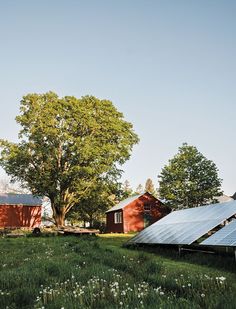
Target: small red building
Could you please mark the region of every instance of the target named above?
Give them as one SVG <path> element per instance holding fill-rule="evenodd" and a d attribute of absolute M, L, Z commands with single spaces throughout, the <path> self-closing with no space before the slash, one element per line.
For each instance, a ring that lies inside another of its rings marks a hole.
<path fill-rule="evenodd" d="M 122 201 L 118 204 L 113 207 L 106 212 L 106 233 L 114 232 L 123 233 L 141 231 L 146 227 L 152 224 L 171 212 L 171 208 L 166 206 L 159 200 L 149 193 L 147 192 L 143 194 L 130 197 Z"/>
<path fill-rule="evenodd" d="M 32 228 L 37 227 L 41 224 L 42 198 L 37 197 L 32 196 L 34 195 L 29 194 L 0 194 L 0 228 L 7 227 L 15 228 L 24 227 Z"/>

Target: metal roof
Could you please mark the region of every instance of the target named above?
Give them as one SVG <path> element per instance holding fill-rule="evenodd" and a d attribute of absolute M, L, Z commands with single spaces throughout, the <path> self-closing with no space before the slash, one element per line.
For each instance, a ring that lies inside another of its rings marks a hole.
<path fill-rule="evenodd" d="M 204 206 L 176 211 L 174 211 L 142 231 L 129 241 L 129 243 L 141 243 L 164 244 L 176 244 L 189 245 L 214 228 L 225 220 L 236 214 L 236 201 L 231 201 L 233 202 L 220 203 Z"/>
<path fill-rule="evenodd" d="M 142 193 L 142 194 L 137 195 L 130 197 L 129 197 L 126 199 L 122 201 L 116 205 L 112 207 L 112 208 L 107 211 L 106 212 L 106 213 L 119 210 L 123 209 L 124 207 L 131 203 L 145 194 L 146 193 Z"/>
<path fill-rule="evenodd" d="M 216 197 L 216 200 L 219 202 L 217 203 L 222 203 L 231 201 L 235 200 L 233 198 L 224 194 L 221 196 Z"/>
<path fill-rule="evenodd" d="M 0 194 L 0 205 L 16 205 L 21 204 L 19 205 L 35 206 L 42 205 L 42 199 L 43 198 L 34 196 L 31 194 Z"/>
<path fill-rule="evenodd" d="M 235 200 L 236 200 L 236 191 L 231 197 Z"/>
<path fill-rule="evenodd" d="M 233 220 L 227 225 L 202 242 L 201 241 L 200 245 L 213 246 L 236 246 L 236 220 Z"/>

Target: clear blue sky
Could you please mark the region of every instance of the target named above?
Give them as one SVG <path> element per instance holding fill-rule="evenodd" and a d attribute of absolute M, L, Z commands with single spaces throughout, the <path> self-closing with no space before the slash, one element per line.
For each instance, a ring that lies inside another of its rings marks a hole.
<path fill-rule="evenodd" d="M 194 145 L 208 158 L 213 160 L 219 168 L 219 174 L 223 181 L 223 188 L 226 194 L 233 194 L 236 190 L 236 118 L 236 1 L 212 0 L 193 1 L 123 0 L 91 1 L 67 0 L 13 1 L 0 1 L 0 103 L 1 107 L 0 120 L 0 137 L 16 141 L 19 128 L 14 119 L 19 112 L 19 105 L 22 95 L 32 92 L 41 93 L 50 90 L 57 92 L 60 96 L 69 95 L 80 96 L 90 94 L 103 98 L 110 99 L 133 125 L 141 140 L 139 145 L 135 147 L 131 159 L 125 165 L 123 179 L 128 179 L 134 188 L 140 183 L 144 183 L 148 177 L 152 178 L 157 186 L 157 176 L 163 166 L 177 151 L 179 146 L 184 142 Z M 1 170 L 0 177 L 4 177 Z"/>

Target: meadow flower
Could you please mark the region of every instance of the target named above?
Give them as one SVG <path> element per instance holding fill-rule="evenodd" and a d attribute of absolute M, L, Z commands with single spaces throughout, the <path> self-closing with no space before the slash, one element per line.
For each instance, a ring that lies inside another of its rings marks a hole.
<path fill-rule="evenodd" d="M 201 297 L 205 297 L 205 294 L 203 293 L 202 292 Z"/>
<path fill-rule="evenodd" d="M 154 287 L 154 290 L 156 292 L 158 292 L 161 288 L 161 286 L 159 286 L 159 287 L 155 289 Z"/>

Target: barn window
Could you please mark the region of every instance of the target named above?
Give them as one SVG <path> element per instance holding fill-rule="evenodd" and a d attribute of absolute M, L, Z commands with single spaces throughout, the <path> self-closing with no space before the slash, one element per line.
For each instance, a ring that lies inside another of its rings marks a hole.
<path fill-rule="evenodd" d="M 122 223 L 122 212 L 115 212 L 114 215 L 114 222 L 115 224 L 120 223 Z"/>
<path fill-rule="evenodd" d="M 149 204 L 145 204 L 144 207 L 144 211 L 150 211 L 151 209 L 151 205 Z"/>

